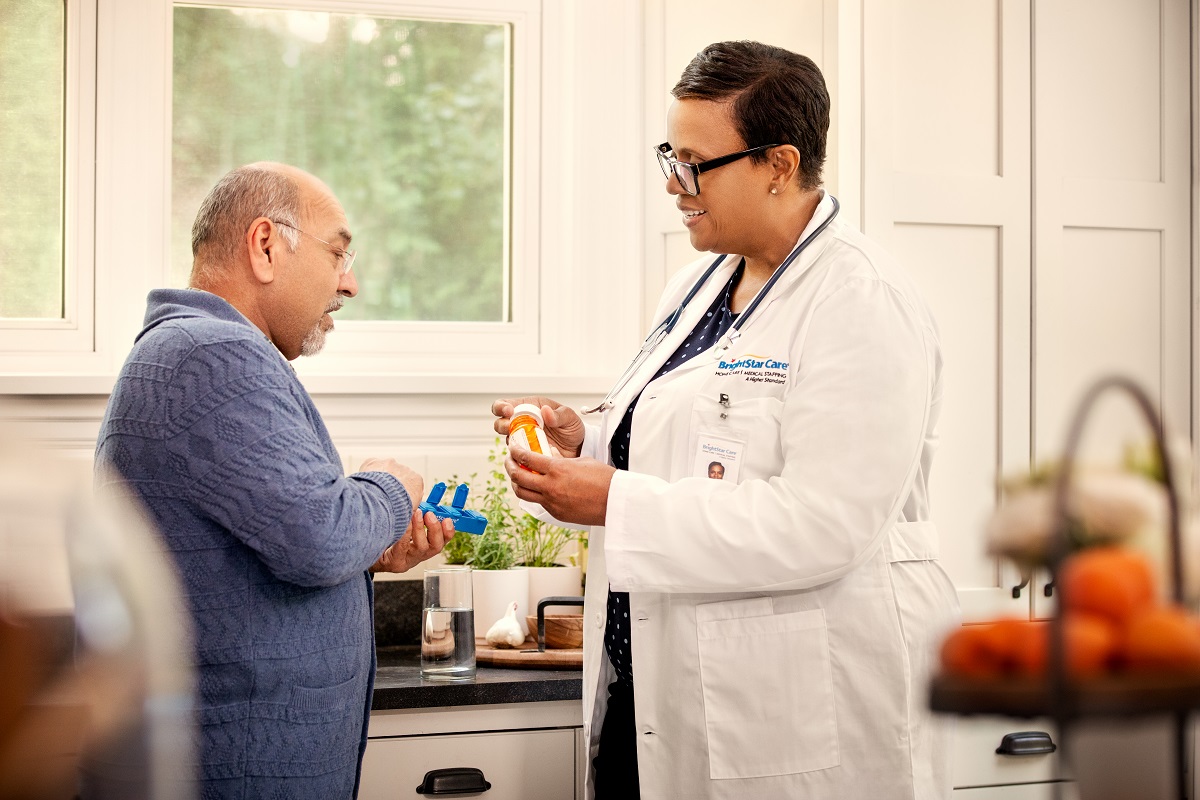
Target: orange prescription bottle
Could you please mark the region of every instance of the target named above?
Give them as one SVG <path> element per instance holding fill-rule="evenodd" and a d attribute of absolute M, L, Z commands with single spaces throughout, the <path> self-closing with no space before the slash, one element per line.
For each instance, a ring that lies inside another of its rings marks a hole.
<path fill-rule="evenodd" d="M 513 417 L 510 422 L 510 429 L 507 442 L 511 445 L 515 444 L 538 454 L 551 455 L 551 450 L 543 428 L 543 421 L 540 408 L 532 404 L 518 404 L 514 409 Z"/>

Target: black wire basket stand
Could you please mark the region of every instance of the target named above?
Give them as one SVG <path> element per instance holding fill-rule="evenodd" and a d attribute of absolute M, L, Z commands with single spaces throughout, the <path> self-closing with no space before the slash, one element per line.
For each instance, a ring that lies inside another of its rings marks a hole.
<path fill-rule="evenodd" d="M 1069 732 L 1072 724 L 1088 718 L 1168 715 L 1172 718 L 1175 782 L 1178 797 L 1188 799 L 1188 745 L 1187 728 L 1190 710 L 1200 707 L 1200 674 L 1109 675 L 1094 678 L 1072 679 L 1065 670 L 1064 603 L 1059 601 L 1050 620 L 1047 677 L 979 679 L 945 675 L 936 676 L 931 683 L 930 706 L 934 711 L 961 715 L 992 714 L 1016 717 L 1047 717 L 1056 724 L 1063 757 L 1070 757 Z M 1090 387 L 1073 416 L 1053 495 L 1053 523 L 1048 560 L 1051 584 L 1056 586 L 1060 567 L 1071 551 L 1069 499 L 1075 464 L 1085 424 L 1098 399 L 1110 391 L 1120 391 L 1129 395 L 1152 431 L 1166 491 L 1168 514 L 1170 596 L 1174 603 L 1184 606 L 1184 589 L 1181 514 L 1176 476 L 1167 448 L 1163 424 L 1152 400 L 1137 383 L 1120 375 L 1102 378 Z M 1053 783 L 1055 799 L 1061 797 L 1062 782 Z"/>

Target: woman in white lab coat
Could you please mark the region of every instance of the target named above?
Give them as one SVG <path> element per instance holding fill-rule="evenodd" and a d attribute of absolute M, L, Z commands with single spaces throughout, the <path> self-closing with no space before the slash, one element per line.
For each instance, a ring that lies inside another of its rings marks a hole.
<path fill-rule="evenodd" d="M 693 798 L 948 798 L 948 748 L 926 708 L 925 685 L 940 637 L 958 614 L 953 588 L 939 565 L 927 489 L 942 393 L 940 348 L 934 321 L 910 278 L 883 250 L 836 218 L 837 201 L 820 188 L 830 104 L 820 71 L 808 58 L 749 41 L 712 44 L 694 58 L 676 87 L 659 160 L 696 249 L 713 253 L 679 272 L 665 291 L 655 317 L 663 321 L 602 406 L 597 426 L 547 397 L 498 400 L 496 431 L 506 434 L 514 402 L 538 402 L 559 459 L 513 448 L 506 465 L 518 497 L 566 523 L 591 525 L 585 620 L 584 725 L 594 797 Z"/>

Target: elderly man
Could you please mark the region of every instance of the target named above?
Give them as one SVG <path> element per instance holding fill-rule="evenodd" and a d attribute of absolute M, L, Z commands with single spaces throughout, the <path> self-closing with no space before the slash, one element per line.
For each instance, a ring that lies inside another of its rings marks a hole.
<path fill-rule="evenodd" d="M 370 570 L 404 571 L 441 550 L 453 524 L 415 512 L 424 486 L 417 473 L 389 459 L 373 459 L 347 478 L 322 418 L 288 362 L 319 351 L 334 323 L 329 315 L 357 293 L 347 218 L 332 192 L 315 177 L 290 166 L 264 163 L 241 167 L 224 176 L 205 199 L 193 227 L 191 288 L 152 291 L 144 325 L 118 379 L 104 417 L 97 447 L 97 486 L 121 477 L 141 499 L 161 531 L 178 568 L 195 627 L 201 797 L 344 798 L 356 795 L 375 670 Z"/>

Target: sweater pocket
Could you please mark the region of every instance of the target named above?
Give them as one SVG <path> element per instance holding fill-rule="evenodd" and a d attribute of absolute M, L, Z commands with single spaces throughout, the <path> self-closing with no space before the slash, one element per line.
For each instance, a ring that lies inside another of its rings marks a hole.
<path fill-rule="evenodd" d="M 326 776 L 338 773 L 354 774 L 364 732 L 363 717 L 365 712 L 366 680 L 362 675 L 357 676 L 328 687 L 293 686 L 286 704 L 256 704 L 256 717 L 251 728 L 252 747 L 247 762 L 247 774 L 251 776 L 289 778 Z"/>
<path fill-rule="evenodd" d="M 785 775 L 831 768 L 840 764 L 839 746 L 826 625 L 823 608 L 780 614 L 773 613 L 770 597 L 700 605 L 697 609 L 699 657 L 711 779 L 734 779 Z"/>
<path fill-rule="evenodd" d="M 284 717 L 289 721 L 303 724 L 315 724 L 333 722 L 345 716 L 352 711 L 362 707 L 362 697 L 356 697 L 359 677 L 355 676 L 336 685 L 327 687 L 315 687 L 297 686 L 293 687 Z"/>

